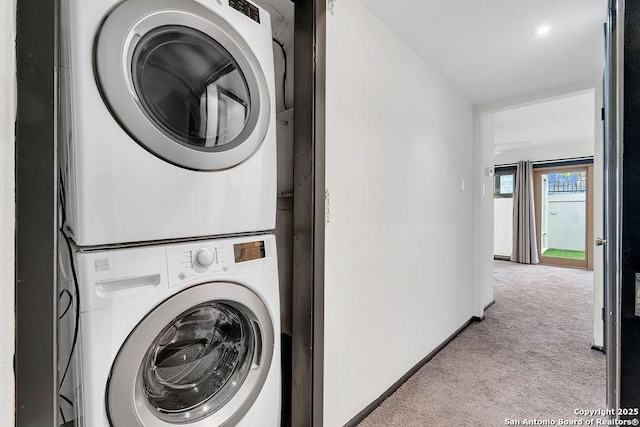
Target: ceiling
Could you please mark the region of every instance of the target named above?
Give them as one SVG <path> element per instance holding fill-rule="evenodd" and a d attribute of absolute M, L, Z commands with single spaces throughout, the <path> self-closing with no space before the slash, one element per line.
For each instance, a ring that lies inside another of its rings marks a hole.
<path fill-rule="evenodd" d="M 595 95 L 593 91 L 585 92 L 545 102 L 505 110 L 494 114 L 494 147 L 497 153 L 535 146 L 583 145 L 592 147 L 594 143 L 595 115 L 594 109 L 595 103 Z"/>
<path fill-rule="evenodd" d="M 607 0 L 457 0 L 453 1 L 431 0 L 359 0 L 435 70 L 476 106 L 557 90 L 589 82 L 596 82 L 602 78 L 604 59 L 603 24 L 606 18 Z M 543 37 L 534 37 L 532 30 L 543 23 L 551 23 L 552 30 Z"/>

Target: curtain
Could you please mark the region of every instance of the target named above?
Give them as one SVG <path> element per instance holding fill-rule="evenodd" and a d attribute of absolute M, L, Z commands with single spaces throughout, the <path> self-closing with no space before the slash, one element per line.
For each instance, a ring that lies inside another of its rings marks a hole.
<path fill-rule="evenodd" d="M 519 161 L 517 165 L 515 185 L 513 199 L 513 246 L 512 250 L 511 261 L 527 264 L 538 264 L 539 260 L 537 246 L 537 242 L 533 185 L 533 167 L 531 161 Z"/>

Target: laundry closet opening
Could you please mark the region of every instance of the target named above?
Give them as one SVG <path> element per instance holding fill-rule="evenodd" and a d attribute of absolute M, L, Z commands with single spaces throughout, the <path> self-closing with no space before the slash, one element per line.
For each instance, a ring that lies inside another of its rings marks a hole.
<path fill-rule="evenodd" d="M 284 425 L 290 424 L 293 254 L 293 180 L 294 20 L 304 42 L 294 48 L 305 58 L 303 88 L 296 88 L 296 104 L 313 113 L 313 43 L 316 18 L 311 15 L 297 16 L 299 10 L 309 11 L 325 5 L 311 1 L 296 2 L 288 1 L 215 0 L 209 1 L 173 0 L 102 0 L 89 4 L 75 0 L 17 0 L 17 6 L 7 5 L 5 17 L 17 29 L 17 111 L 6 124 L 16 119 L 16 168 L 15 257 L 10 253 L 7 262 L 15 264 L 16 345 L 2 354 L 15 358 L 15 393 L 5 400 L 14 409 L 17 425 L 74 424 L 74 391 L 68 389 L 79 351 L 76 337 L 83 333 L 76 327 L 56 323 L 59 317 L 71 322 L 77 313 L 95 309 L 101 324 L 109 320 L 119 325 L 118 337 L 89 334 L 110 348 L 97 356 L 112 358 L 128 336 L 123 326 L 133 311 L 108 308 L 108 316 L 89 300 L 77 305 L 80 298 L 72 283 L 87 279 L 89 272 L 68 270 L 69 246 L 87 257 L 110 251 L 115 258 L 99 257 L 86 262 L 90 274 L 117 271 L 109 280 L 96 282 L 84 295 L 138 305 L 137 296 L 189 278 L 184 271 L 173 271 L 168 284 L 169 257 L 153 255 L 161 244 L 167 252 L 197 235 L 193 248 L 189 249 L 190 267 L 196 274 L 215 264 L 223 268 L 236 265 L 269 266 L 275 261 L 276 244 L 269 234 L 277 233 L 281 308 L 273 309 L 273 295 L 264 298 L 268 317 L 256 302 L 252 314 L 240 307 L 252 304 L 215 302 L 192 305 L 143 336 L 151 341 L 157 338 L 160 351 L 146 360 L 148 366 L 163 364 L 161 380 L 174 375 L 167 363 L 190 359 L 201 347 L 198 341 L 172 357 L 171 349 L 164 348 L 164 332 L 202 316 L 231 318 L 227 331 L 240 347 L 252 341 L 246 352 L 229 353 L 228 360 L 242 367 L 238 372 L 250 378 L 256 366 L 275 359 L 280 350 L 280 338 L 269 356 L 267 316 L 282 337 L 282 390 L 268 393 Z M 270 52 L 269 66 L 264 68 L 274 81 L 268 101 L 275 143 L 267 150 L 259 142 L 264 131 L 264 82 L 255 64 L 265 59 L 264 51 Z M 270 27 L 257 55 L 238 55 L 238 49 L 254 48 L 251 32 L 269 20 Z M 103 425 L 110 423 L 104 411 L 106 376 L 95 387 L 102 397 L 91 400 Z M 199 400 L 195 393 L 189 402 L 168 402 L 153 398 L 161 411 L 170 412 Z M 221 254 L 219 246 L 204 242 L 212 236 L 223 239 L 243 238 Z M 301 131 L 311 135 L 312 124 L 305 113 Z M 296 169 L 313 179 L 313 171 L 306 162 Z M 236 27 L 220 18 L 221 12 L 235 15 Z M 219 384 L 233 399 L 244 392 Z M 135 263 L 137 250 L 148 254 L 145 263 Z M 61 293 L 56 282 L 64 272 L 67 285 Z M 92 145 L 79 148 L 69 144 L 69 139 Z M 278 170 L 260 164 L 271 157 Z M 235 245 L 251 247 L 236 257 Z M 217 186 L 210 178 L 215 175 L 228 184 Z M 249 163 L 255 175 L 239 173 Z M 239 191 L 241 186 L 254 188 L 258 192 Z M 305 198 L 302 211 L 313 205 Z M 98 326 L 87 321 L 82 330 Z M 109 370 L 101 359 L 101 374 Z M 212 201 L 211 193 L 225 198 Z M 204 408 L 194 417 L 207 416 Z M 150 306 L 163 307 L 158 299 Z M 273 219 L 261 215 L 273 211 Z M 130 48 L 118 53 L 123 44 Z M 312 339 L 306 332 L 303 341 Z"/>
<path fill-rule="evenodd" d="M 60 22 L 58 200 L 58 318 L 58 425 L 171 425 L 192 422 L 198 424 L 277 427 L 290 424 L 292 377 L 293 187 L 293 97 L 294 3 L 288 0 L 218 0 L 210 2 L 187 0 L 146 0 L 104 1 L 90 6 L 79 0 L 60 0 Z"/>

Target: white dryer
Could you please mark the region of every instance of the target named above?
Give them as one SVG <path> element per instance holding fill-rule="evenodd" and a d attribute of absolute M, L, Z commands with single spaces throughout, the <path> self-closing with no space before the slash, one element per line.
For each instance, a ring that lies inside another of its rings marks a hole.
<path fill-rule="evenodd" d="M 74 253 L 80 294 L 80 331 L 77 352 L 76 392 L 77 424 L 90 427 L 123 426 L 165 427 L 189 424 L 194 427 L 213 426 L 276 427 L 280 425 L 281 375 L 278 279 L 275 237 L 271 235 L 258 235 L 249 237 L 208 240 L 186 243 Z"/>
<path fill-rule="evenodd" d="M 270 16 L 249 0 L 62 0 L 61 106 L 62 176 L 65 197 L 66 231 L 80 247 L 263 231 L 275 228 L 276 194 L 276 142 L 273 56 Z"/>

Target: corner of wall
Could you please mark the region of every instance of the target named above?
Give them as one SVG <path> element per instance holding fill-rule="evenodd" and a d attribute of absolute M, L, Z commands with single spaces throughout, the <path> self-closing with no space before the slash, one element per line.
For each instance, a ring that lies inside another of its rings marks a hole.
<path fill-rule="evenodd" d="M 474 249 L 474 275 L 475 279 L 474 288 L 474 315 L 480 317 L 484 316 L 484 307 L 493 301 L 493 182 L 493 178 L 486 173 L 487 168 L 494 166 L 493 140 L 493 114 L 485 111 L 480 108 L 474 108 L 474 169 L 477 180 L 474 201 L 474 234 L 475 240 Z"/>
<path fill-rule="evenodd" d="M 474 171 L 474 187 L 473 192 L 474 196 L 473 207 L 474 214 L 473 253 L 473 287 L 474 291 L 473 304 L 473 316 L 479 317 L 483 317 L 483 277 L 482 273 L 483 269 L 482 254 L 482 186 L 483 182 L 482 169 L 482 150 L 481 121 L 482 113 L 476 108 L 474 108 L 474 143 L 473 147 Z"/>

